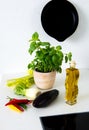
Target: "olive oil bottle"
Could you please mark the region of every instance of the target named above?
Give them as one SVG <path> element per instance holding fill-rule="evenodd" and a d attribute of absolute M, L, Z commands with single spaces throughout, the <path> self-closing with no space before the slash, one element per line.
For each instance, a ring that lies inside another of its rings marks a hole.
<path fill-rule="evenodd" d="M 70 66 L 71 67 L 66 69 L 66 73 L 65 88 L 65 100 L 67 104 L 72 105 L 76 103 L 77 102 L 78 88 L 78 83 L 79 75 L 79 71 L 76 67 L 75 69 L 76 64 L 75 61 L 71 61 Z"/>

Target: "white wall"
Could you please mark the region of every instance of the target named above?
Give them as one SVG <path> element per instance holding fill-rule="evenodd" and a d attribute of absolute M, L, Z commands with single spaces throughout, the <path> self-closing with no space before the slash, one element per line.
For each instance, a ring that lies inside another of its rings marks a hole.
<path fill-rule="evenodd" d="M 89 68 L 89 0 L 70 0 L 75 6 L 76 7 L 79 14 L 79 23 L 78 27 L 76 31 L 73 35 L 63 42 L 59 42 L 54 39 L 46 34 L 42 28 L 40 18 L 42 9 L 49 0 L 4 0 L 0 0 L 0 74 L 5 73 L 21 72 L 27 70 L 27 65 L 31 59 L 30 55 L 28 53 L 28 48 L 29 44 L 28 41 L 32 34 L 32 32 L 33 34 L 36 30 L 40 35 L 41 40 L 46 41 L 48 41 L 55 45 L 61 44 L 63 48 L 64 51 L 72 51 L 73 55 L 73 59 L 76 60 L 78 69 L 79 68 Z"/>

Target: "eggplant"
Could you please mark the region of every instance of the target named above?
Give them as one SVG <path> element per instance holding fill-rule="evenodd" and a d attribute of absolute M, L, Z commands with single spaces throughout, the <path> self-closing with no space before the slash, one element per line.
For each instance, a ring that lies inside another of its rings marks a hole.
<path fill-rule="evenodd" d="M 35 99 L 33 102 L 33 106 L 37 108 L 39 108 L 46 107 L 50 104 L 56 99 L 59 94 L 59 91 L 55 89 L 52 90 L 44 92 L 37 97 Z"/>

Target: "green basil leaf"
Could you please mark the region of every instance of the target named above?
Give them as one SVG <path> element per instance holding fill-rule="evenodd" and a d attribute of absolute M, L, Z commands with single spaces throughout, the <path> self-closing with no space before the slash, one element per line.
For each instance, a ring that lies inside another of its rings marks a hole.
<path fill-rule="evenodd" d="M 32 36 L 32 40 L 34 41 L 38 40 L 39 36 L 39 35 L 36 31 Z"/>

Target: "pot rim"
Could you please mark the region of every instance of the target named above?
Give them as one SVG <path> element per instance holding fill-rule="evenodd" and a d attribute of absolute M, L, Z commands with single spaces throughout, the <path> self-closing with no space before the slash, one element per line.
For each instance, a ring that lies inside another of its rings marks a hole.
<path fill-rule="evenodd" d="M 56 71 L 44 72 L 42 72 L 34 70 L 34 72 L 43 74 L 50 73 L 56 73 Z"/>

